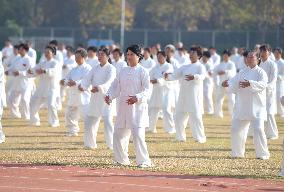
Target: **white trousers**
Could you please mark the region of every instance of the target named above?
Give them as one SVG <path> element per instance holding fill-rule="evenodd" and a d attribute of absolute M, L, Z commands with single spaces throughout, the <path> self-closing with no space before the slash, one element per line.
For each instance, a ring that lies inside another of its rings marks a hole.
<path fill-rule="evenodd" d="M 12 90 L 9 96 L 9 100 L 11 117 L 21 118 L 21 117 L 27 120 L 31 119 L 30 118 L 30 105 L 31 93 L 31 89 L 29 88 L 26 89 L 21 91 L 18 91 Z"/>
<path fill-rule="evenodd" d="M 266 136 L 268 139 L 273 138 L 278 138 L 278 130 L 275 118 L 275 115 L 273 114 L 267 114 L 267 121 L 265 123 L 265 132 Z"/>
<path fill-rule="evenodd" d="M 209 114 L 213 114 L 214 113 L 213 102 L 213 84 L 211 85 L 206 85 L 206 87 L 204 87 L 203 92 L 203 96 L 204 96 L 203 100 L 204 104 L 204 111 Z"/>
<path fill-rule="evenodd" d="M 3 104 L 0 104 L 0 143 L 6 142 L 5 141 L 5 137 L 2 127 L 2 121 L 1 123 L 2 119 L 3 109 Z"/>
<path fill-rule="evenodd" d="M 104 135 L 106 143 L 108 148 L 113 149 L 113 120 L 112 122 L 113 117 L 111 115 L 100 117 L 89 116 L 87 115 L 84 121 L 84 146 L 92 149 L 97 148 L 97 144 L 96 139 L 99 126 L 99 125 L 101 118 L 103 118 L 104 124 Z"/>
<path fill-rule="evenodd" d="M 175 131 L 174 124 L 173 113 L 170 106 L 169 107 L 165 107 L 162 109 L 163 115 L 163 127 L 165 131 L 165 132 L 170 133 L 174 133 Z M 162 110 L 159 108 L 150 108 L 149 111 L 149 130 L 153 132 L 157 132 L 156 129 L 156 124 L 159 116 L 159 112 Z"/>
<path fill-rule="evenodd" d="M 251 121 L 247 120 L 242 120 L 234 119 L 232 120 L 231 133 L 231 146 L 232 150 L 231 153 L 232 157 L 244 157 L 245 155 L 245 142 L 246 144 L 247 134 L 250 126 L 253 130 L 253 141 L 255 148 L 256 156 L 257 158 L 268 157 L 268 159 L 270 155 L 268 150 L 267 141 L 264 130 L 264 121 L 260 119 L 252 120 Z"/>
<path fill-rule="evenodd" d="M 31 121 L 30 119 L 31 124 L 36 125 L 40 125 L 40 118 L 38 113 L 42 105 L 43 105 L 46 103 L 47 103 L 48 115 L 48 122 L 50 126 L 55 127 L 59 126 L 59 120 L 57 110 L 56 100 L 55 102 L 56 97 L 50 97 L 52 98 L 44 97 L 39 97 L 35 95 L 34 95 L 31 100 Z"/>
<path fill-rule="evenodd" d="M 214 114 L 216 117 L 220 117 L 223 118 L 223 112 L 222 108 L 225 95 L 227 95 L 228 103 L 228 110 L 230 115 L 232 116 L 233 112 L 233 109 L 235 101 L 235 94 L 229 93 L 223 88 L 217 87 L 216 92 L 216 100 Z"/>
<path fill-rule="evenodd" d="M 78 122 L 81 116 L 84 120 L 86 116 L 86 111 L 87 105 L 84 106 L 66 106 L 65 113 L 65 125 L 67 129 L 67 132 L 71 134 L 75 134 L 79 132 L 80 129 L 79 126 Z"/>
<path fill-rule="evenodd" d="M 192 137 L 198 142 L 202 143 L 206 142 L 206 138 L 204 130 L 204 127 L 202 119 L 202 114 L 192 113 L 177 112 L 175 116 L 176 135 L 176 139 L 179 141 L 186 141 L 186 134 L 185 129 L 188 123 L 192 131 Z"/>
<path fill-rule="evenodd" d="M 282 159 L 281 168 L 281 172 L 284 176 L 284 141 L 283 139 L 282 153 Z"/>
<path fill-rule="evenodd" d="M 284 116 L 284 108 L 282 104 L 281 103 L 281 98 L 284 94 L 283 93 L 278 91 L 277 93 L 276 91 L 276 95 L 277 109 L 277 114 L 281 116 Z"/>
<path fill-rule="evenodd" d="M 151 166 L 151 162 L 147 148 L 147 146 L 145 140 L 145 128 L 135 128 L 131 129 L 123 128 L 115 128 L 114 133 L 113 144 L 114 158 L 115 162 L 117 162 L 124 165 L 129 165 L 130 163 L 128 152 L 129 140 L 132 133 L 133 139 L 133 143 L 135 148 L 136 160 L 137 165 L 144 164 Z"/>

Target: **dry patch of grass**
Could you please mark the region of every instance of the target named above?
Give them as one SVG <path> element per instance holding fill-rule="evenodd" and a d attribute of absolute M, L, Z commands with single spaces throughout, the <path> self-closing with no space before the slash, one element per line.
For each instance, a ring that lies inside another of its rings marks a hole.
<path fill-rule="evenodd" d="M 271 154 L 271 158 L 265 161 L 255 159 L 255 153 L 252 139 L 248 138 L 246 146 L 246 159 L 230 159 L 230 120 L 227 114 L 223 120 L 213 118 L 212 116 L 204 115 L 204 122 L 208 141 L 204 144 L 195 143 L 191 137 L 190 129 L 187 129 L 188 140 L 184 143 L 179 143 L 174 140 L 174 135 L 169 135 L 163 132 L 161 126 L 163 121 L 159 120 L 158 134 L 153 134 L 147 133 L 147 141 L 150 155 L 156 167 L 148 169 L 152 171 L 162 171 L 176 173 L 195 175 L 206 175 L 273 179 L 281 179 L 277 177 L 280 167 L 282 155 L 282 144 L 284 132 L 284 120 L 277 117 L 277 121 L 280 134 L 279 140 L 269 141 L 269 147 Z M 98 149 L 94 150 L 88 150 L 83 147 L 83 126 L 81 122 L 81 131 L 78 137 L 66 137 L 64 123 L 63 112 L 60 112 L 61 128 L 49 128 L 46 121 L 46 111 L 42 110 L 41 114 L 42 120 L 41 128 L 29 126 L 24 120 L 14 119 L 8 119 L 8 110 L 5 110 L 2 122 L 4 131 L 6 135 L 6 143 L 0 144 L 0 159 L 1 163 L 25 163 L 55 165 L 75 165 L 102 168 L 113 168 L 112 151 L 108 150 L 105 145 L 102 124 L 101 124 L 98 135 Z M 130 154 L 133 164 L 135 164 L 135 157 L 132 143 L 130 145 Z M 138 169 L 135 166 L 131 167 L 123 167 L 123 169 Z"/>

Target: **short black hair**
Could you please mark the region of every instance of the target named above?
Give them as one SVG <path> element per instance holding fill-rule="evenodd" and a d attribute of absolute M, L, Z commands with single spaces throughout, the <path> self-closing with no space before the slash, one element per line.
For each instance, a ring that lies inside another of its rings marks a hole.
<path fill-rule="evenodd" d="M 81 57 L 86 58 L 88 54 L 87 55 L 87 51 L 83 48 L 78 48 L 75 52 L 75 54 L 79 54 Z"/>
<path fill-rule="evenodd" d="M 274 53 L 276 51 L 280 53 L 281 55 L 283 52 L 283 51 L 280 47 L 276 47 L 274 50 Z"/>
<path fill-rule="evenodd" d="M 102 52 L 104 52 L 108 57 L 110 55 L 110 51 L 107 47 L 103 47 L 101 48 L 97 51 Z"/>
<path fill-rule="evenodd" d="M 208 51 L 204 51 L 203 53 L 203 57 L 204 56 L 208 58 L 212 57 L 211 56 L 210 52 Z"/>
<path fill-rule="evenodd" d="M 229 49 L 225 49 L 222 54 L 225 55 L 225 54 L 229 56 L 231 56 L 231 51 Z"/>
<path fill-rule="evenodd" d="M 75 53 L 75 49 L 71 46 L 66 46 L 66 50 L 72 53 Z"/>
<path fill-rule="evenodd" d="M 269 51 L 270 53 L 271 49 L 271 48 L 269 44 L 262 44 L 259 48 L 260 51 Z"/>
<path fill-rule="evenodd" d="M 57 40 L 53 40 L 49 42 L 49 45 L 53 45 L 58 46 L 58 41 Z"/>
<path fill-rule="evenodd" d="M 149 53 L 151 53 L 150 48 L 146 47 L 148 48 L 144 48 L 144 52 L 145 51 Z"/>
<path fill-rule="evenodd" d="M 116 52 L 119 53 L 120 57 L 121 57 L 123 53 L 122 53 L 121 49 L 117 48 L 115 48 L 112 52 L 112 53 Z"/>
<path fill-rule="evenodd" d="M 47 49 L 51 50 L 52 54 L 55 55 L 56 55 L 56 48 L 53 46 L 49 45 L 44 48 Z"/>
<path fill-rule="evenodd" d="M 29 46 L 25 43 L 20 43 L 19 45 L 19 49 L 22 48 L 27 52 L 29 51 Z"/>
<path fill-rule="evenodd" d="M 89 46 L 87 49 L 87 51 L 92 51 L 96 53 L 97 51 L 97 47 L 93 46 Z"/>
<path fill-rule="evenodd" d="M 199 46 L 195 46 L 191 47 L 189 51 L 193 51 L 198 53 L 196 54 L 200 57 L 202 57 L 202 52 L 203 54 L 202 48 Z"/>

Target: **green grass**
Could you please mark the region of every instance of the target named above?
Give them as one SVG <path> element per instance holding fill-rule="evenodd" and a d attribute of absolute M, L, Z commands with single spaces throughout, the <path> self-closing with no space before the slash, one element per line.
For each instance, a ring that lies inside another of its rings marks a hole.
<path fill-rule="evenodd" d="M 161 120 L 159 120 L 158 134 L 147 133 L 147 142 L 150 155 L 156 167 L 147 170 L 194 175 L 203 175 L 222 176 L 271 179 L 279 179 L 278 174 L 282 157 L 282 144 L 284 132 L 284 120 L 277 117 L 277 121 L 280 134 L 279 140 L 269 141 L 269 147 L 271 155 L 270 159 L 265 161 L 255 159 L 255 153 L 252 139 L 248 138 L 246 146 L 246 159 L 230 159 L 230 120 L 226 114 L 223 120 L 218 119 L 205 115 L 203 119 L 205 125 L 207 140 L 206 144 L 200 144 L 193 141 L 190 130 L 187 127 L 187 142 L 183 143 L 176 142 L 173 135 L 169 135 L 164 133 L 161 127 Z M 8 110 L 5 110 L 2 122 L 4 131 L 6 135 L 6 143 L 0 144 L 0 163 L 25 163 L 55 165 L 75 165 L 87 167 L 106 168 L 138 169 L 134 166 L 124 167 L 117 167 L 113 165 L 112 151 L 108 150 L 104 142 L 103 129 L 101 124 L 98 135 L 98 149 L 94 150 L 88 150 L 83 147 L 83 126 L 81 122 L 81 131 L 78 137 L 66 137 L 64 124 L 63 111 L 60 112 L 61 128 L 52 128 L 47 126 L 45 109 L 41 111 L 42 123 L 42 128 L 31 127 L 24 120 L 14 119 L 8 119 Z M 135 156 L 132 142 L 130 145 L 130 155 L 133 165 L 135 165 Z"/>

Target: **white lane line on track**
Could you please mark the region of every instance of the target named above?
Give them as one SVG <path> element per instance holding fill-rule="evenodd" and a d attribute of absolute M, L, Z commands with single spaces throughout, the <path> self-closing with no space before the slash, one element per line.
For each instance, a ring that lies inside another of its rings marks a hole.
<path fill-rule="evenodd" d="M 35 187 L 36 188 L 31 187 L 17 186 L 9 186 L 5 185 L 7 186 L 1 186 L 0 184 L 0 188 L 4 188 L 17 189 L 30 190 L 28 191 L 32 190 L 36 190 L 39 191 L 37 190 L 45 191 L 49 191 L 64 192 L 85 192 L 83 191 L 68 190 L 52 189 L 41 188 Z"/>
<path fill-rule="evenodd" d="M 275 186 L 275 183 L 268 185 L 249 184 L 249 187 L 248 185 L 234 182 L 220 181 L 215 181 L 210 178 L 206 179 L 199 179 L 183 178 L 185 179 L 166 177 L 168 176 L 159 176 L 152 175 L 148 176 L 145 176 L 145 178 L 160 179 L 180 180 L 191 181 L 204 183 L 205 182 L 213 183 L 219 185 L 236 186 L 240 187 L 241 186 L 244 188 L 250 188 L 254 187 L 259 188 L 267 188 L 272 187 L 275 189 L 283 189 L 283 187 L 281 187 Z M 3 167 L 4 169 L 8 168 L 13 169 L 29 169 L 45 171 L 60 172 L 77 174 L 75 173 L 93 173 L 102 175 L 119 176 L 134 176 L 130 174 L 116 173 L 110 172 L 96 171 L 88 170 L 84 171 L 84 170 L 75 171 L 63 169 L 57 169 L 45 168 L 43 169 L 39 167 L 20 167 L 14 166 L 16 167 Z M 143 172 L 142 175 L 137 175 L 139 176 L 143 176 Z M 2 168 L 1 166 L 0 164 L 0 168 Z M 184 175 L 179 175 L 182 176 Z"/>
<path fill-rule="evenodd" d="M 41 178 L 25 177 L 7 176 L 0 176 L 1 177 L 16 179 L 23 179 L 40 180 L 44 180 L 48 179 L 50 181 L 60 181 L 71 182 L 90 183 L 104 184 L 113 185 L 119 185 L 133 187 L 149 188 L 156 189 L 166 189 L 182 191 L 199 192 L 216 192 L 218 191 L 209 190 L 209 191 L 204 189 L 200 190 L 196 189 L 182 188 L 166 186 L 152 185 L 134 184 L 129 183 L 115 182 L 99 181 L 89 180 L 85 181 L 72 179 L 73 180 L 67 179 L 61 179 L 45 178 Z"/>

